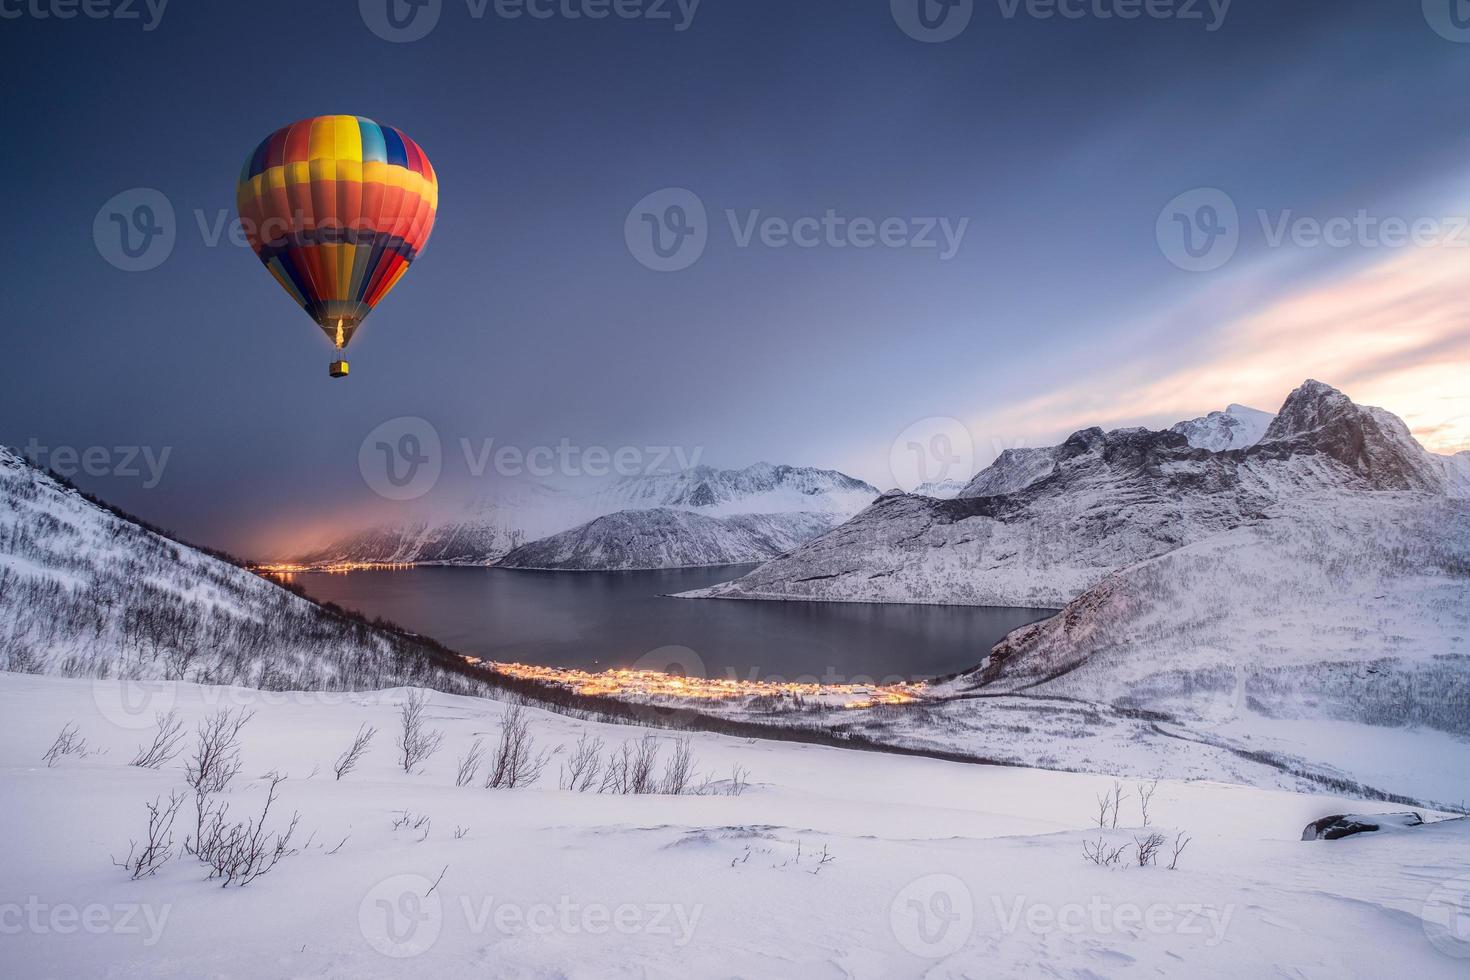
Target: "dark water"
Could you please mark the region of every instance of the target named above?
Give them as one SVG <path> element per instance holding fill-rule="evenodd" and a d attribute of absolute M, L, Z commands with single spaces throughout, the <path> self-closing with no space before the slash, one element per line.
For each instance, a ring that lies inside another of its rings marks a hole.
<path fill-rule="evenodd" d="M 434 638 L 460 652 L 495 660 L 589 669 L 623 666 L 662 670 L 677 669 L 700 676 L 769 680 L 818 680 L 828 683 L 916 679 L 946 674 L 972 667 L 1010 630 L 1049 615 L 1049 610 L 976 607 L 672 599 L 667 594 L 700 588 L 738 577 L 753 565 L 720 568 L 615 573 L 549 572 L 431 567 L 338 574 L 300 573 L 293 579 L 313 597 L 383 618 Z"/>

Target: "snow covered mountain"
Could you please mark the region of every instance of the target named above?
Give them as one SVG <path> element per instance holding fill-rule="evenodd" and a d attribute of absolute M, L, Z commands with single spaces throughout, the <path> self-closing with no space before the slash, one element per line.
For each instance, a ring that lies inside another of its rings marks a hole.
<path fill-rule="evenodd" d="M 885 496 L 846 524 L 734 582 L 689 595 L 712 597 L 1014 605 L 1027 606 L 1064 605 L 1118 569 L 1163 555 L 1226 530 L 1265 519 L 1269 508 L 1324 492 L 1355 493 L 1406 491 L 1444 495 L 1454 487 L 1451 462 L 1422 450 L 1399 419 L 1380 409 L 1360 407 L 1331 387 L 1311 380 L 1292 393 L 1259 444 L 1217 452 L 1191 446 L 1184 434 L 1137 429 L 1080 431 L 1057 447 L 1008 451 L 972 480 L 959 499 L 943 501 L 894 493 Z"/>
<path fill-rule="evenodd" d="M 567 488 L 509 481 L 470 503 L 443 514 L 416 515 L 392 525 L 364 529 L 296 559 L 304 564 L 365 563 L 489 564 L 529 544 L 555 535 L 556 539 L 534 553 L 560 564 L 534 567 L 584 568 L 671 567 L 667 562 L 722 553 L 746 555 L 740 561 L 764 560 L 829 529 L 862 509 L 878 495 L 874 487 L 835 471 L 761 463 L 739 470 L 721 470 L 702 465 L 676 473 L 625 477 Z M 642 520 L 629 516 L 633 511 L 681 511 L 708 519 L 672 521 L 666 516 Z M 627 560 L 666 562 L 648 566 L 597 563 L 616 554 Z M 643 540 L 629 551 L 615 542 L 631 534 Z M 579 545 L 589 549 L 580 556 L 565 550 Z M 621 513 L 619 521 L 601 523 L 598 519 Z"/>
<path fill-rule="evenodd" d="M 1274 417 L 1270 413 L 1232 403 L 1224 412 L 1214 411 L 1203 417 L 1178 423 L 1169 430 L 1185 436 L 1191 446 L 1214 451 L 1246 448 L 1259 442 L 1265 435 Z"/>
<path fill-rule="evenodd" d="M 35 467 L 15 453 L 0 446 L 0 671 L 64 674 L 73 677 L 189 680 L 273 690 L 360 690 L 411 683 L 464 693 L 485 693 L 488 685 L 454 670 L 454 657 L 413 637 L 372 627 L 321 607 L 238 566 L 172 540 L 94 502 Z"/>
<path fill-rule="evenodd" d="M 826 531 L 840 521 L 835 515 L 817 512 L 746 514 L 717 517 L 695 511 L 658 508 L 650 510 L 622 511 L 595 520 L 574 529 L 519 547 L 495 563 L 500 567 L 551 570 L 623 570 L 724 565 L 764 561 L 777 556 Z"/>
<path fill-rule="evenodd" d="M 968 480 L 947 479 L 922 483 L 913 490 L 914 495 L 923 496 L 939 499 L 952 499 L 960 495 L 966 487 Z"/>

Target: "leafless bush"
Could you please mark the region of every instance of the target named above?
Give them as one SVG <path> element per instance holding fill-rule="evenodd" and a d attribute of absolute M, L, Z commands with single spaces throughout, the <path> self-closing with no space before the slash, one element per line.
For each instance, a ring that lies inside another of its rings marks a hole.
<path fill-rule="evenodd" d="M 501 724 L 501 735 L 484 784 L 485 788 L 498 788 L 513 789 L 526 787 L 535 783 L 550 760 L 550 753 L 535 753 L 535 739 L 529 735 L 529 721 L 521 705 L 517 704 L 508 708 Z"/>
<path fill-rule="evenodd" d="M 124 860 L 113 859 L 113 864 L 126 870 L 133 881 L 152 875 L 172 857 L 173 840 L 171 830 L 179 809 L 185 798 L 184 793 L 171 793 L 167 804 L 163 804 L 161 796 L 146 805 L 149 815 L 145 839 L 141 844 L 135 840 L 130 842 L 130 851 Z"/>
<path fill-rule="evenodd" d="M 469 785 L 475 780 L 486 751 L 483 739 L 476 737 L 465 756 L 461 757 L 458 763 L 456 779 L 456 787 L 462 787 Z"/>
<path fill-rule="evenodd" d="M 243 822 L 230 823 L 227 818 L 228 804 L 210 805 L 202 822 L 202 834 L 194 840 L 190 850 L 210 867 L 209 879 L 221 879 L 221 888 L 233 885 L 243 887 L 270 871 L 282 860 L 299 852 L 290 845 L 301 815 L 295 812 L 283 831 L 272 832 L 266 829 L 270 812 L 277 799 L 278 785 L 287 778 L 275 772 L 268 776 L 269 784 L 267 795 L 260 814 Z"/>
<path fill-rule="evenodd" d="M 1112 797 L 1111 793 L 1104 793 L 1096 796 L 1098 811 L 1095 819 L 1096 825 L 1100 828 L 1104 828 L 1107 826 L 1109 817 L 1112 807 Z"/>
<path fill-rule="evenodd" d="M 153 741 L 147 747 L 140 745 L 138 751 L 130 762 L 131 766 L 155 770 L 160 768 L 179 754 L 183 738 L 182 723 L 176 711 L 156 714 L 156 727 Z"/>
<path fill-rule="evenodd" d="M 731 771 L 731 777 L 726 795 L 740 797 L 748 787 L 749 770 L 736 764 Z"/>
<path fill-rule="evenodd" d="M 1149 783 L 1138 783 L 1136 788 L 1139 797 L 1142 815 L 1142 825 L 1146 827 L 1150 825 L 1150 815 L 1149 810 L 1151 801 L 1158 788 L 1158 780 L 1156 779 Z"/>
<path fill-rule="evenodd" d="M 1112 793 L 1111 816 L 1111 824 L 1112 828 L 1116 828 L 1120 817 L 1121 803 L 1128 798 L 1126 793 L 1123 792 L 1123 784 L 1119 781 L 1115 780 L 1113 786 Z"/>
<path fill-rule="evenodd" d="M 1171 862 L 1168 866 L 1169 870 L 1177 870 L 1177 863 L 1180 856 L 1192 839 L 1181 831 L 1176 837 L 1173 846 L 1173 850 Z"/>
<path fill-rule="evenodd" d="M 575 750 L 562 765 L 558 788 L 580 792 L 587 792 L 597 784 L 602 768 L 601 756 L 604 746 L 603 740 L 584 733 L 578 740 Z"/>
<path fill-rule="evenodd" d="M 454 839 L 459 840 L 467 836 L 470 830 L 470 827 L 461 827 L 457 825 L 453 833 Z"/>
<path fill-rule="evenodd" d="M 618 795 L 629 793 L 629 776 L 632 759 L 632 741 L 625 741 L 618 750 L 610 753 L 597 792 Z"/>
<path fill-rule="evenodd" d="M 666 763 L 660 789 L 662 793 L 669 795 L 683 795 L 687 790 L 693 775 L 694 763 L 690 738 L 686 736 L 676 740 L 673 754 Z"/>
<path fill-rule="evenodd" d="M 412 691 L 408 696 L 401 708 L 401 731 L 398 738 L 397 746 L 400 752 L 400 765 L 405 772 L 411 774 L 440 749 L 444 737 L 443 732 L 427 728 L 425 714 L 428 697 L 424 691 Z"/>
<path fill-rule="evenodd" d="M 1100 836 L 1094 841 L 1083 841 L 1084 858 L 1090 862 L 1102 867 L 1108 867 L 1118 864 L 1128 845 L 1114 847 Z"/>
<path fill-rule="evenodd" d="M 650 734 L 645 734 L 636 744 L 633 751 L 631 763 L 628 770 L 628 792 L 634 794 L 652 794 L 657 792 L 657 781 L 654 774 L 659 750 L 656 739 Z"/>
<path fill-rule="evenodd" d="M 831 855 L 829 851 L 828 846 L 824 844 L 823 849 L 817 857 L 817 865 L 809 872 L 815 876 L 820 872 L 825 865 L 835 861 L 835 856 Z"/>
<path fill-rule="evenodd" d="M 1145 867 L 1155 863 L 1158 854 L 1167 841 L 1165 835 L 1158 833 L 1152 833 L 1142 838 L 1134 837 L 1137 859 L 1139 867 Z"/>
<path fill-rule="evenodd" d="M 338 757 L 334 765 L 335 780 L 339 781 L 354 770 L 365 753 L 377 731 L 375 727 L 363 724 L 359 729 L 353 741 L 347 750 Z"/>
<path fill-rule="evenodd" d="M 223 709 L 200 723 L 197 730 L 198 740 L 193 757 L 185 764 L 185 780 L 200 797 L 226 788 L 241 769 L 239 733 L 253 717 L 253 712 Z"/>
<path fill-rule="evenodd" d="M 79 737 L 79 731 L 76 723 L 67 723 L 61 730 L 55 740 L 42 757 L 48 768 L 52 767 L 63 757 L 69 755 L 84 757 L 87 753 L 87 743 L 85 739 Z"/>
<path fill-rule="evenodd" d="M 417 841 L 421 842 L 427 838 L 431 828 L 431 818 L 425 814 L 416 815 L 407 810 L 403 810 L 394 820 L 392 825 L 394 830 L 400 830 L 405 829 L 421 833 Z"/>

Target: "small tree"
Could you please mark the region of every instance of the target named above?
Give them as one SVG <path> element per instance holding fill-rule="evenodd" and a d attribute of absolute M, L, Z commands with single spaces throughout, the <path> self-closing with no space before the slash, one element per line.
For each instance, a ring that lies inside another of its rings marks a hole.
<path fill-rule="evenodd" d="M 55 740 L 42 757 L 48 768 L 52 767 L 64 756 L 73 754 L 83 758 L 87 753 L 87 743 L 84 738 L 80 738 L 78 726 L 74 723 L 67 723 L 61 730 Z"/>
<path fill-rule="evenodd" d="M 482 738 L 476 738 L 470 747 L 466 755 L 459 760 L 456 779 L 456 787 L 462 787 L 469 785 L 475 780 L 485 755 L 486 749 Z"/>
<path fill-rule="evenodd" d="M 377 730 L 375 727 L 363 724 L 359 729 L 352 743 L 337 759 L 334 765 L 335 780 L 339 781 L 354 770 L 367 749 Z"/>
<path fill-rule="evenodd" d="M 1158 780 L 1156 779 L 1149 783 L 1139 783 L 1136 788 L 1139 797 L 1142 815 L 1143 826 L 1147 827 L 1150 823 L 1150 803 L 1158 788 Z"/>
<path fill-rule="evenodd" d="M 138 751 L 130 762 L 130 766 L 157 770 L 177 756 L 182 749 L 180 744 L 183 740 L 182 723 L 176 710 L 157 714 L 155 733 L 151 744 L 145 747 L 140 745 Z"/>
<path fill-rule="evenodd" d="M 660 789 L 665 795 L 681 795 L 685 793 L 693 776 L 694 764 L 690 738 L 686 736 L 676 740 L 673 754 L 666 763 L 662 783 Z"/>
<path fill-rule="evenodd" d="M 1134 837 L 1137 859 L 1139 867 L 1145 867 L 1155 863 L 1157 855 L 1168 839 L 1161 833 L 1152 833 L 1142 838 Z"/>
<path fill-rule="evenodd" d="M 400 711 L 401 729 L 397 743 L 401 768 L 411 774 L 440 749 L 444 737 L 443 732 L 427 728 L 425 714 L 428 697 L 424 691 L 411 691 Z"/>
<path fill-rule="evenodd" d="M 572 754 L 562 765 L 559 785 L 561 789 L 582 792 L 586 792 L 596 785 L 602 768 L 601 756 L 604 746 L 603 740 L 584 733 L 580 737 Z"/>
<path fill-rule="evenodd" d="M 1180 856 L 1192 839 L 1181 832 L 1176 837 L 1173 846 L 1173 852 L 1171 861 L 1168 867 L 1171 870 L 1177 870 L 1177 863 Z"/>
<path fill-rule="evenodd" d="M 135 840 L 130 842 L 130 850 L 125 860 L 113 859 L 113 864 L 128 871 L 131 879 L 136 880 L 153 875 L 172 855 L 173 840 L 171 831 L 174 820 L 185 797 L 182 793 L 171 793 L 167 804 L 163 803 L 160 796 L 146 805 L 149 815 L 145 839 L 141 844 Z"/>
<path fill-rule="evenodd" d="M 530 786 L 538 780 L 551 756 L 547 753 L 535 754 L 535 739 L 529 735 L 529 721 L 521 704 L 516 704 L 509 708 L 502 720 L 500 739 L 490 765 L 484 787 L 513 789 Z"/>

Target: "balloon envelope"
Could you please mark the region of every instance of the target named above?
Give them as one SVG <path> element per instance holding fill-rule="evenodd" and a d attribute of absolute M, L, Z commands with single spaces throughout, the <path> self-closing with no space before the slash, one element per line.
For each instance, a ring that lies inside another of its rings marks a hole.
<path fill-rule="evenodd" d="M 237 188 L 238 211 L 249 243 L 276 280 L 341 349 L 370 311 L 396 284 L 426 244 L 434 223 L 438 200 L 437 176 L 424 151 L 400 131 L 362 117 L 336 115 L 314 117 L 282 128 L 261 142 L 245 163 Z"/>

